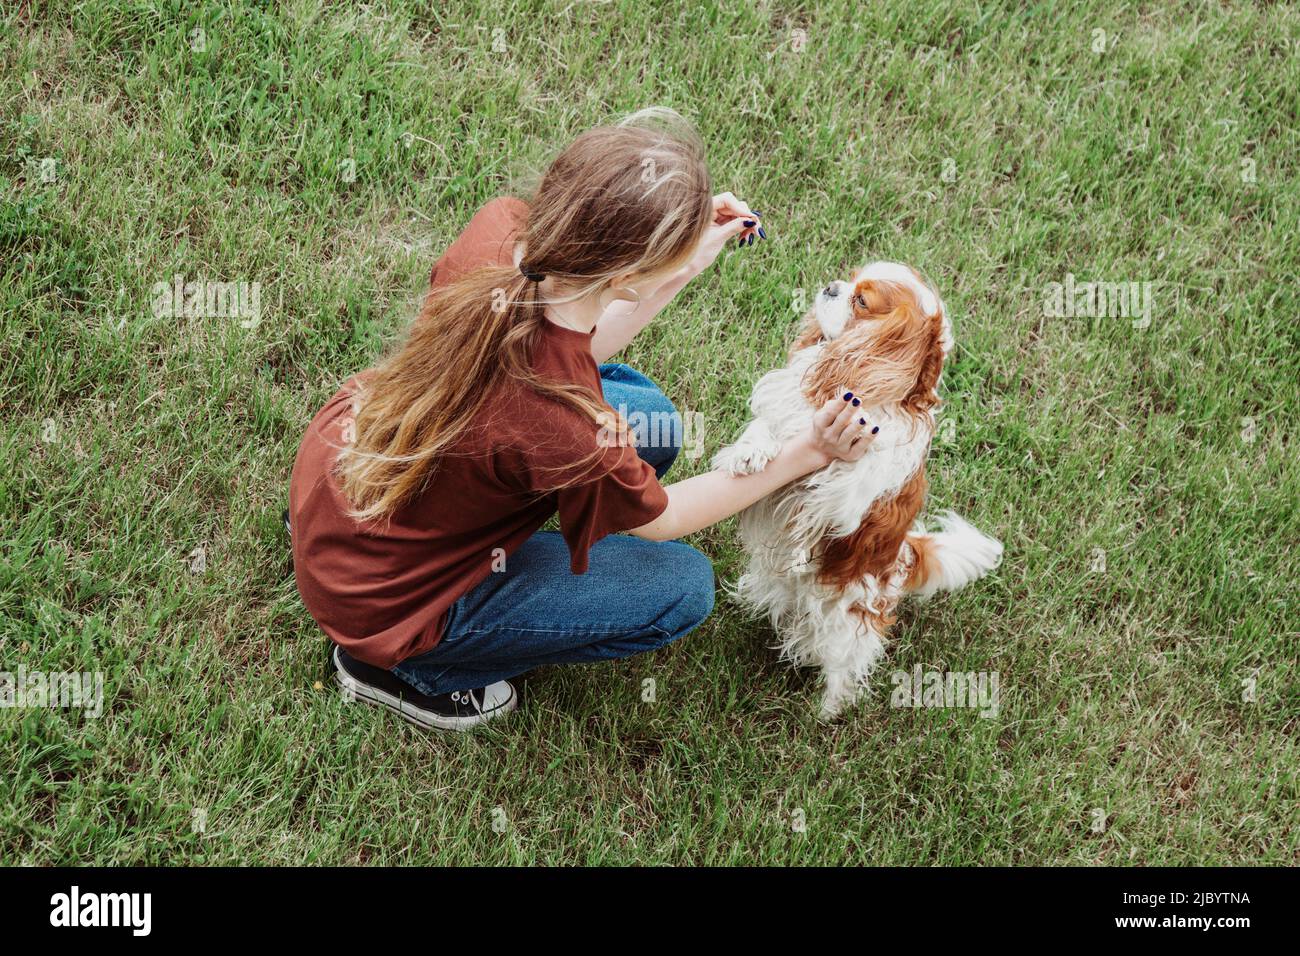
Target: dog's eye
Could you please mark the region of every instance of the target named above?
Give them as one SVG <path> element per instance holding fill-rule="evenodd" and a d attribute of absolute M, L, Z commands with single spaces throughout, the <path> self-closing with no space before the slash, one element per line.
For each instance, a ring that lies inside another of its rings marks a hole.
<path fill-rule="evenodd" d="M 852 303 L 855 308 L 866 309 L 867 305 L 864 297 L 860 294 L 855 294 L 852 299 Z"/>

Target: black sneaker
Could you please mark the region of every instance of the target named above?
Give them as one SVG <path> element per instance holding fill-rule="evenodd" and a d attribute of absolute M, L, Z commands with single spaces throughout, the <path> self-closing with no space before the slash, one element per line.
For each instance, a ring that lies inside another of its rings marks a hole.
<path fill-rule="evenodd" d="M 292 538 L 292 531 L 290 521 L 290 514 L 287 508 L 282 513 L 282 519 L 283 525 L 287 534 Z"/>
<path fill-rule="evenodd" d="M 390 709 L 405 719 L 423 729 L 467 730 L 507 714 L 517 706 L 518 696 L 513 685 L 507 681 L 500 681 L 484 687 L 429 697 L 401 680 L 393 672 L 362 663 L 335 645 L 331 655 L 338 683 L 350 697 Z"/>

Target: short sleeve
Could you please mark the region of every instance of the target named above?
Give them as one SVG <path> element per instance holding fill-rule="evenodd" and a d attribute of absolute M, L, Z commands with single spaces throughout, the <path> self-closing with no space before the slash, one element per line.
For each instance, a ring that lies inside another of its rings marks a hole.
<path fill-rule="evenodd" d="M 510 265 L 513 261 L 515 241 L 527 218 L 529 206 L 521 200 L 513 197 L 498 197 L 485 205 L 476 213 L 460 236 L 452 243 L 434 265 L 430 275 L 431 288 L 438 289 L 479 268 L 494 265 Z"/>
<path fill-rule="evenodd" d="M 610 534 L 642 526 L 659 517 L 667 509 L 668 497 L 650 465 L 643 461 L 632 447 L 610 447 L 587 473 L 597 477 L 561 488 L 556 492 L 560 527 L 570 553 L 572 574 L 583 574 L 588 568 L 588 551 L 595 543 Z"/>

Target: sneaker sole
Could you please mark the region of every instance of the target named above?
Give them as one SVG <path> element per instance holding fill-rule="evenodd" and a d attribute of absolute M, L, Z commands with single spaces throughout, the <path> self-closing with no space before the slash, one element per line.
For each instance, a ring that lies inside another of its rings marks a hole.
<path fill-rule="evenodd" d="M 472 729 L 489 721 L 503 716 L 514 710 L 518 703 L 518 693 L 511 684 L 511 697 L 503 704 L 489 712 L 462 717 L 444 716 L 419 709 L 400 698 L 358 680 L 344 670 L 335 651 L 331 655 L 337 682 L 347 693 L 355 699 L 390 710 L 417 727 L 426 730 L 446 730 L 463 731 Z"/>

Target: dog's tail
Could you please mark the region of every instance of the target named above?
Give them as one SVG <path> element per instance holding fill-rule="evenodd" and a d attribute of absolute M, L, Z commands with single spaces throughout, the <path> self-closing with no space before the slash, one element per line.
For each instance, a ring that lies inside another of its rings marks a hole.
<path fill-rule="evenodd" d="M 955 591 L 978 579 L 998 566 L 1003 553 L 1003 546 L 999 541 L 982 533 L 950 510 L 936 518 L 941 530 L 934 532 L 909 532 L 905 540 L 916 558 L 905 584 L 906 591 L 925 598 L 939 591 Z"/>

